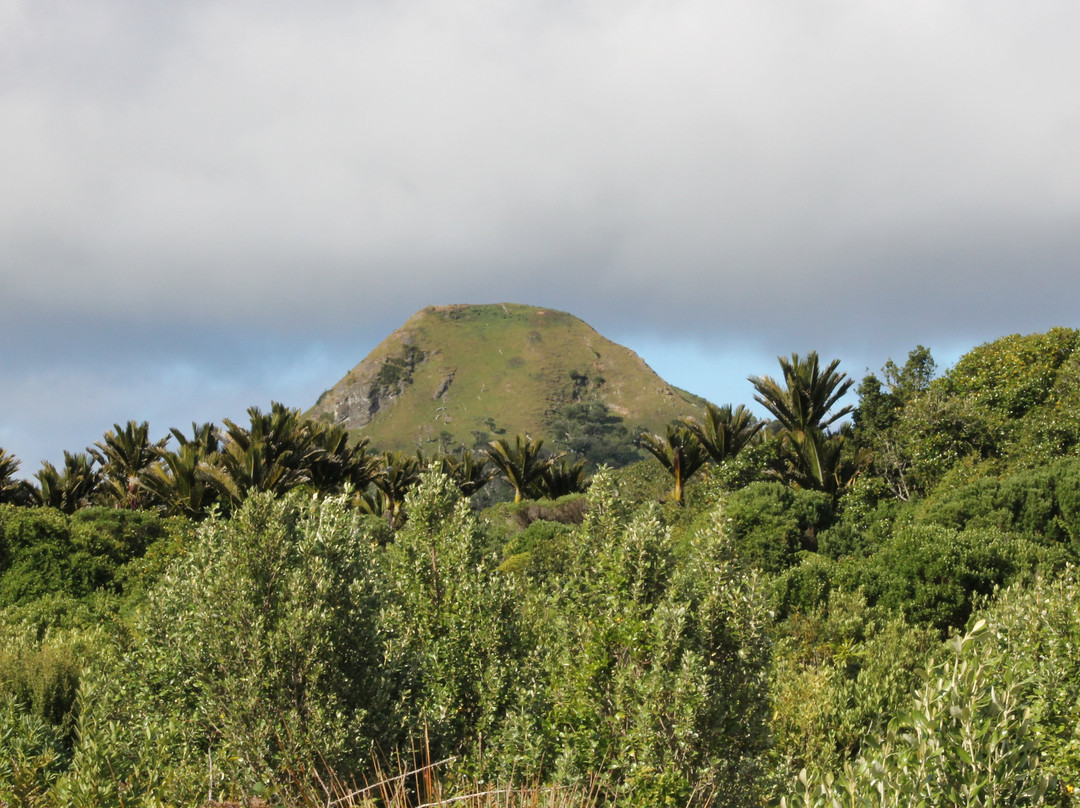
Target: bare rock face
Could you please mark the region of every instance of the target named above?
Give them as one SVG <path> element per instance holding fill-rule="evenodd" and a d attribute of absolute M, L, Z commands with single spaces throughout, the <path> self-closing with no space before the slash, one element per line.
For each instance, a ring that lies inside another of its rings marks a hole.
<path fill-rule="evenodd" d="M 380 411 L 391 405 L 412 385 L 416 369 L 426 358 L 425 353 L 414 345 L 409 335 L 402 335 L 400 352 L 395 355 L 386 356 L 375 362 L 365 362 L 355 368 L 331 391 L 338 393 L 317 405 L 315 410 L 320 410 L 317 417 L 328 418 L 335 424 L 344 424 L 351 429 L 360 428 L 367 425 Z"/>
<path fill-rule="evenodd" d="M 437 400 L 442 398 L 450 387 L 453 381 L 456 371 L 456 367 L 441 379 L 432 396 L 433 400 Z"/>

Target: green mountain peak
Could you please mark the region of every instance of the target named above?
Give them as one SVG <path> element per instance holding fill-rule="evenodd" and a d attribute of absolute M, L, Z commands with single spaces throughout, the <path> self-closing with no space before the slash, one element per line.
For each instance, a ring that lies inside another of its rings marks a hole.
<path fill-rule="evenodd" d="M 375 447 L 411 451 L 421 447 L 426 453 L 484 446 L 498 436 L 522 433 L 545 438 L 548 446 L 580 452 L 597 461 L 626 462 L 637 431 L 656 431 L 680 415 L 698 414 L 705 402 L 664 382 L 636 353 L 603 337 L 581 320 L 565 312 L 518 304 L 431 306 L 419 311 L 379 344 L 367 357 L 322 395 L 308 415 L 368 436 Z"/>

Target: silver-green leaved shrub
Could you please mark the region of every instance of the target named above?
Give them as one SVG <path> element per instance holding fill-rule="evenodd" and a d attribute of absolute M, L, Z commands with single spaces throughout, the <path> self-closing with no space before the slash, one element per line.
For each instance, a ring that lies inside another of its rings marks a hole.
<path fill-rule="evenodd" d="M 686 544 L 677 546 L 655 507 L 628 514 L 609 475 L 599 474 L 589 491 L 589 516 L 573 540 L 570 563 L 560 564 L 560 574 L 541 577 L 521 589 L 524 653 L 513 703 L 492 747 L 499 750 L 502 777 L 517 772 L 539 772 L 558 782 L 592 782 L 598 791 L 629 805 L 760 805 L 767 734 L 767 617 L 764 594 L 755 575 L 738 564 L 718 514 Z"/>
<path fill-rule="evenodd" d="M 448 793 L 477 786 L 563 786 L 623 805 L 760 805 L 767 747 L 768 617 L 761 585 L 734 557 L 719 514 L 691 539 L 676 543 L 655 508 L 627 514 L 609 475 L 595 478 L 585 525 L 538 538 L 559 542 L 558 553 L 535 552 L 541 569 L 505 570 L 479 522 L 448 477 L 429 472 L 406 497 L 407 524 L 386 544 L 384 531 L 337 500 L 253 495 L 228 519 L 211 519 L 200 526 L 198 538 L 150 592 L 127 637 L 102 650 L 80 680 L 78 731 L 70 765 L 50 790 L 56 804 L 68 806 L 193 806 L 258 798 L 282 805 L 323 804 L 383 772 L 438 761 L 439 788 Z"/>
<path fill-rule="evenodd" d="M 942 659 L 930 662 L 907 710 L 890 721 L 881 738 L 868 737 L 863 753 L 834 773 L 815 773 L 804 769 L 779 803 L 786 808 L 937 806 L 1028 806 L 1044 804 L 1051 779 L 1041 768 L 1027 695 L 1029 683 L 1016 678 L 1004 661 L 985 620 L 978 620 L 965 635 L 949 639 Z"/>
<path fill-rule="evenodd" d="M 454 482 L 443 473 L 425 473 L 404 500 L 408 521 L 385 551 L 386 581 L 379 627 L 385 665 L 392 671 L 401 696 L 389 717 L 400 727 L 400 744 L 423 740 L 423 754 L 433 759 L 455 758 L 453 768 L 471 776 L 481 773 L 483 748 L 503 718 L 510 692 L 517 686 L 519 670 L 519 615 L 512 581 L 497 572 L 498 558 L 489 552 L 478 521 Z"/>
<path fill-rule="evenodd" d="M 999 668 L 997 676 L 1009 675 L 1026 683 L 1027 701 L 1031 711 L 1032 734 L 1038 746 L 1043 770 L 1057 779 L 1059 794 L 1066 805 L 1080 787 L 1080 609 L 1080 576 L 1076 567 L 1069 567 L 1061 576 L 1041 579 L 1029 587 L 1013 587 L 1001 594 L 987 612 L 987 621 L 992 628 L 991 639 L 995 652 L 990 661 Z"/>
<path fill-rule="evenodd" d="M 554 556 L 534 551 L 544 569 L 500 570 L 499 557 L 490 557 L 478 522 L 447 479 L 429 473 L 405 502 L 410 521 L 386 550 L 389 585 L 381 623 L 387 658 L 395 661 L 409 695 L 396 714 L 413 738 L 422 734 L 431 758 L 455 757 L 449 768 L 467 777 L 502 785 L 550 783 L 579 787 L 586 782 L 595 793 L 627 805 L 747 805 L 759 803 L 767 742 L 767 616 L 763 591 L 755 575 L 737 562 L 718 515 L 686 545 L 677 547 L 655 508 L 628 514 L 609 475 L 597 475 L 588 496 L 588 514 L 582 527 L 547 537 L 562 547 Z"/>
<path fill-rule="evenodd" d="M 355 770 L 387 735 L 385 717 L 398 698 L 393 672 L 383 664 L 378 619 L 381 566 L 373 559 L 378 548 L 365 532 L 362 519 L 337 501 L 317 501 L 295 494 L 276 500 L 267 495 L 252 496 L 230 519 L 206 521 L 191 552 L 165 574 L 138 615 L 130 641 L 83 675 L 79 735 L 71 768 L 55 787 L 60 803 L 70 805 L 196 805 L 209 799 L 263 793 L 288 783 L 302 786 L 336 770 Z"/>

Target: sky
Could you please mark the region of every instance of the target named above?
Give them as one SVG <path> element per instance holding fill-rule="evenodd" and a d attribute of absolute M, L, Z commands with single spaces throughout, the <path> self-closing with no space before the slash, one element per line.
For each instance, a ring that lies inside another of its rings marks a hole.
<path fill-rule="evenodd" d="M 753 403 L 748 374 L 776 374 L 776 356 L 817 351 L 856 379 L 922 344 L 944 369 L 970 348 L 1004 335 L 1080 326 L 1080 48 L 1080 4 L 1068 0 L 406 0 L 0 0 L 0 446 L 22 459 L 21 477 L 97 441 L 115 423 L 149 420 L 153 437 L 198 421 L 244 420 L 247 407 L 278 401 L 305 409 L 415 311 L 435 304 L 515 302 L 566 310 L 637 353 L 668 381 L 719 403 Z"/>

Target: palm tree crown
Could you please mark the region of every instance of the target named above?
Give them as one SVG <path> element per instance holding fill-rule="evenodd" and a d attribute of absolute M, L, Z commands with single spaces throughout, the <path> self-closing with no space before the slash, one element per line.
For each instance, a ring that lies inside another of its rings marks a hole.
<path fill-rule="evenodd" d="M 541 452 L 544 441 L 540 439 L 534 440 L 522 434 L 517 434 L 514 445 L 510 445 L 506 439 L 500 439 L 492 442 L 486 451 L 487 455 L 503 477 L 515 490 L 515 502 L 521 502 L 525 496 L 530 496 L 548 468 L 558 458 L 554 457 L 542 457 Z"/>
<path fill-rule="evenodd" d="M 138 508 L 147 504 L 148 496 L 142 482 L 151 469 L 158 463 L 160 452 L 165 446 L 167 438 L 151 444 L 148 423 L 131 420 L 122 428 L 119 424 L 114 424 L 114 429 L 106 432 L 103 438 L 87 451 L 100 464 L 103 481 L 100 494 L 119 508 Z"/>
<path fill-rule="evenodd" d="M 844 395 L 853 383 L 845 374 L 836 372 L 840 359 L 833 360 L 824 370 L 820 370 L 817 352 L 812 350 L 804 359 L 794 352 L 789 359 L 778 357 L 783 375 L 784 386 L 768 376 L 748 378 L 757 390 L 756 400 L 768 409 L 788 432 L 803 436 L 815 430 L 823 430 L 852 411 L 854 406 L 848 405 L 831 414 L 830 410 Z"/>
<path fill-rule="evenodd" d="M 817 352 L 811 352 L 804 359 L 793 353 L 790 359 L 778 357 L 783 375 L 783 385 L 770 377 L 749 377 L 757 392 L 754 398 L 773 414 L 782 427 L 781 434 L 785 449 L 784 468 L 775 470 L 777 474 L 795 487 L 812 488 L 837 496 L 849 485 L 868 462 L 868 454 L 859 450 L 850 450 L 843 432 L 829 433 L 826 428 L 854 410 L 850 404 L 830 412 L 854 382 L 836 371 L 840 360 L 834 360 L 821 370 Z"/>
<path fill-rule="evenodd" d="M 60 472 L 49 462 L 43 462 L 42 468 L 34 475 L 39 484 L 34 497 L 43 506 L 56 508 L 68 513 L 89 505 L 100 481 L 100 473 L 95 467 L 95 461 L 89 454 L 81 452 L 73 454 L 65 450 L 64 470 Z"/>
<path fill-rule="evenodd" d="M 679 419 L 695 436 L 712 459 L 718 464 L 737 455 L 741 450 L 754 441 L 764 426 L 764 421 L 759 420 L 743 405 L 734 406 L 730 404 L 720 407 L 708 402 L 703 422 L 698 422 L 695 418 L 687 416 Z"/>
<path fill-rule="evenodd" d="M 708 460 L 709 455 L 693 432 L 687 426 L 676 424 L 669 424 L 664 437 L 649 432 L 641 436 L 641 446 L 655 456 L 673 478 L 674 486 L 671 498 L 680 505 L 684 499 L 684 485 Z"/>
<path fill-rule="evenodd" d="M 31 486 L 23 480 L 16 479 L 14 475 L 20 466 L 20 461 L 15 456 L 4 449 L 0 447 L 0 503 L 28 504 L 33 499 Z"/>

